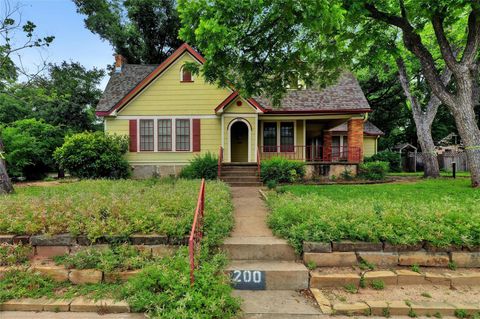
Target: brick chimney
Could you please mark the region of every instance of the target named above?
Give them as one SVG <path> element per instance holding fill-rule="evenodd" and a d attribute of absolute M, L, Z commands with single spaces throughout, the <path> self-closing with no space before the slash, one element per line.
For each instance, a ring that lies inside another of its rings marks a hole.
<path fill-rule="evenodd" d="M 127 63 L 127 61 L 125 57 L 120 54 L 116 54 L 115 57 L 115 73 L 121 73 L 122 69 L 123 69 L 123 65 Z"/>

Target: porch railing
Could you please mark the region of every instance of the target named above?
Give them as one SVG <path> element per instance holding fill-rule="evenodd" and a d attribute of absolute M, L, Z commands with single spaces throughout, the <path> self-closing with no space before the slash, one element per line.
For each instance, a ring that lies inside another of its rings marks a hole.
<path fill-rule="evenodd" d="M 327 163 L 336 162 L 340 162 L 359 163 L 361 160 L 361 156 L 362 152 L 360 147 L 336 146 L 330 146 L 293 145 L 282 146 L 259 146 L 260 159 L 263 160 L 275 157 L 280 157 L 293 160 L 298 160 L 316 162 L 323 162 Z"/>
<path fill-rule="evenodd" d="M 221 172 L 223 160 L 223 155 L 224 151 L 222 146 L 220 146 L 219 149 L 218 163 L 217 174 L 217 178 L 220 178 L 221 176 Z"/>
<path fill-rule="evenodd" d="M 259 178 L 261 175 L 261 163 L 260 148 L 258 148 L 257 151 L 257 174 Z"/>
<path fill-rule="evenodd" d="M 189 239 L 189 250 L 190 272 L 190 282 L 193 286 L 195 279 L 194 272 L 198 265 L 198 257 L 200 250 L 201 239 L 203 238 L 203 225 L 204 217 L 205 195 L 205 181 L 206 180 L 202 179 L 197 201 L 197 204 L 194 216 L 194 218 Z"/>

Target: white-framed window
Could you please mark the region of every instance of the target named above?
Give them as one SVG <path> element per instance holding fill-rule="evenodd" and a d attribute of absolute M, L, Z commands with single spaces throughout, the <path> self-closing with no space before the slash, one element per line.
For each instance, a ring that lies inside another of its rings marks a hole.
<path fill-rule="evenodd" d="M 191 121 L 188 119 L 176 119 L 175 129 L 176 151 L 189 151 L 191 148 Z"/>
<path fill-rule="evenodd" d="M 192 150 L 193 139 L 192 120 L 191 118 L 150 118 L 148 119 L 138 119 L 138 134 L 139 138 L 137 142 L 139 152 L 191 152 Z"/>
<path fill-rule="evenodd" d="M 139 146 L 140 151 L 154 151 L 154 120 L 153 120 L 147 119 L 149 120 L 140 120 L 139 126 L 140 136 L 139 143 L 140 141 L 140 148 Z"/>
<path fill-rule="evenodd" d="M 180 71 L 180 81 L 183 82 L 194 82 L 193 80 L 193 76 L 191 72 L 192 71 L 186 70 L 188 69 L 184 66 L 183 65 Z"/>
<path fill-rule="evenodd" d="M 296 127 L 295 122 L 263 122 L 263 152 L 295 152 L 295 129 Z"/>
<path fill-rule="evenodd" d="M 158 151 L 172 151 L 172 143 L 173 139 L 172 132 L 173 132 L 172 127 L 172 120 L 170 119 L 160 119 L 157 121 L 158 133 Z"/>

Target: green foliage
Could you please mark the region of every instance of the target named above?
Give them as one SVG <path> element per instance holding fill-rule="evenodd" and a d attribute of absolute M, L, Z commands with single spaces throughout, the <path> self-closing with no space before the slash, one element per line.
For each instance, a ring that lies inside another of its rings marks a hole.
<path fill-rule="evenodd" d="M 389 168 L 391 172 L 401 172 L 402 168 L 401 167 L 401 158 L 399 153 L 386 150 L 384 151 L 378 152 L 378 153 L 370 157 L 365 158 L 365 162 L 375 162 L 379 161 L 384 162 L 388 162 L 389 164 Z"/>
<path fill-rule="evenodd" d="M 346 169 L 340 174 L 340 178 L 347 181 L 350 181 L 354 179 L 354 177 L 351 170 Z"/>
<path fill-rule="evenodd" d="M 66 183 L 57 186 L 43 187 L 19 187 L 15 193 L 8 196 L 0 196 L 0 232 L 14 234 L 37 234 L 46 233 L 50 234 L 69 233 L 76 235 L 82 234 L 93 240 L 105 236 L 128 236 L 134 233 L 154 233 L 166 235 L 173 239 L 181 239 L 190 232 L 200 184 L 199 181 L 161 179 L 144 181 L 124 180 L 113 181 L 107 180 L 94 180 Z M 206 186 L 208 196 L 205 205 L 205 241 L 217 243 L 228 235 L 233 225 L 232 206 L 229 189 L 223 182 L 209 181 Z"/>
<path fill-rule="evenodd" d="M 385 284 L 383 280 L 372 280 L 371 284 L 370 284 L 373 289 L 378 290 L 383 290 L 385 288 Z"/>
<path fill-rule="evenodd" d="M 352 294 L 356 294 L 358 291 L 358 289 L 356 285 L 351 283 L 344 286 L 345 291 L 346 291 Z"/>
<path fill-rule="evenodd" d="M 416 318 L 417 316 L 416 312 L 411 308 L 410 307 L 408 314 L 409 317 L 412 318 Z"/>
<path fill-rule="evenodd" d="M 195 271 L 195 284 L 190 286 L 190 269 L 186 249 L 175 256 L 163 259 L 160 263 L 145 268 L 137 275 L 129 280 L 122 292 L 123 296 L 129 303 L 133 311 L 147 312 L 150 318 L 162 318 L 166 319 L 191 318 L 213 319 L 220 318 L 234 318 L 239 308 L 240 302 L 230 295 L 232 290 L 228 276 L 222 271 L 227 260 L 219 254 L 207 259 L 203 256 L 200 267 Z"/>
<path fill-rule="evenodd" d="M 79 13 L 86 15 L 85 24 L 88 29 L 110 43 L 115 51 L 125 56 L 130 63 L 158 64 L 166 58 L 177 48 L 181 45 L 181 41 L 177 38 L 180 25 L 176 7 L 176 0 L 130 0 L 126 1 L 108 0 L 74 0 Z"/>
<path fill-rule="evenodd" d="M 457 270 L 457 266 L 458 267 L 456 263 L 453 261 L 448 263 L 448 267 L 449 269 L 454 271 Z"/>
<path fill-rule="evenodd" d="M 32 255 L 33 251 L 31 246 L 18 244 L 13 245 L 7 244 L 0 244 L 0 266 L 12 266 L 22 264 L 24 264 L 29 261 L 29 257 Z"/>
<path fill-rule="evenodd" d="M 208 152 L 202 155 L 197 155 L 192 159 L 188 165 L 183 168 L 181 172 L 180 177 L 190 179 L 199 179 L 204 178 L 208 180 L 213 180 L 217 178 L 218 174 L 218 158 L 210 152 Z"/>
<path fill-rule="evenodd" d="M 265 183 L 268 189 L 274 189 L 278 186 L 278 182 L 275 180 L 267 180 L 266 183 Z"/>
<path fill-rule="evenodd" d="M 100 248 L 88 248 L 80 251 L 74 254 L 68 254 L 61 256 L 54 257 L 55 262 L 66 266 L 66 268 L 85 269 L 97 269 L 109 273 L 115 271 L 123 271 L 139 269 L 153 263 L 157 258 L 152 257 L 150 252 L 140 250 L 133 246 L 126 244 L 99 249 Z"/>
<path fill-rule="evenodd" d="M 304 177 L 305 173 L 305 164 L 302 162 L 290 160 L 284 158 L 278 157 L 274 157 L 272 158 L 261 162 L 261 177 L 262 181 L 266 182 L 271 180 L 282 183 L 290 183 L 295 182 L 300 180 Z"/>
<path fill-rule="evenodd" d="M 361 259 L 359 264 L 359 268 L 362 270 L 373 270 L 375 269 L 375 265 L 373 263 L 369 263 L 369 262 L 363 259 Z"/>
<path fill-rule="evenodd" d="M 303 185 L 284 185 L 285 193 L 269 192 L 267 202 L 271 211 L 267 222 L 276 234 L 287 239 L 301 253 L 303 241 L 326 242 L 346 240 L 376 242 L 383 241 L 400 245 L 411 245 L 427 242 L 437 247 L 446 247 L 450 245 L 469 246 L 480 245 L 480 192 L 468 188 L 469 184 L 467 179 L 442 179 L 438 180 L 420 180 L 414 183 L 397 183 L 366 185 L 331 185 L 325 186 Z"/>
<path fill-rule="evenodd" d="M 83 178 L 109 178 L 113 179 L 126 178 L 130 175 L 130 170 L 129 165 L 124 156 L 128 150 L 128 137 L 113 135 L 109 135 L 101 132 L 90 133 L 86 132 L 73 135 L 65 138 L 65 143 L 54 152 L 54 156 L 61 168 L 65 169 L 73 176 Z"/>
<path fill-rule="evenodd" d="M 464 318 L 468 318 L 468 312 L 464 309 L 456 309 L 454 313 L 455 317 L 462 319 Z"/>
<path fill-rule="evenodd" d="M 8 173 L 12 177 L 24 177 L 28 179 L 42 179 L 48 172 L 56 169 L 52 156 L 55 148 L 61 145 L 63 141 L 63 134 L 58 128 L 44 122 L 33 119 L 15 121 L 7 126 L 0 126 L 0 136 L 4 143 Z"/>
<path fill-rule="evenodd" d="M 370 162 L 362 163 L 359 165 L 359 169 L 358 176 L 365 179 L 370 180 L 384 180 L 386 177 L 389 170 L 389 164 L 386 162 L 375 161 L 377 162 Z"/>
<path fill-rule="evenodd" d="M 424 292 L 420 294 L 422 295 L 420 296 L 427 298 L 432 298 L 432 297 L 428 292 Z"/>
<path fill-rule="evenodd" d="M 384 317 L 389 318 L 391 317 L 391 313 L 390 308 L 386 307 L 388 308 L 383 308 L 382 311 Z"/>
<path fill-rule="evenodd" d="M 3 302 L 11 299 L 28 298 L 39 298 L 43 297 L 52 298 L 55 296 L 55 290 L 62 286 L 60 283 L 57 283 L 51 279 L 44 277 L 39 274 L 23 269 L 21 270 L 10 270 L 5 273 L 0 281 L 0 301 Z"/>
<path fill-rule="evenodd" d="M 317 264 L 313 261 L 309 261 L 306 266 L 307 266 L 308 269 L 313 270 L 317 268 Z"/>
<path fill-rule="evenodd" d="M 420 273 L 421 272 L 420 267 L 418 264 L 413 264 L 411 267 L 411 271 L 418 273 Z"/>
<path fill-rule="evenodd" d="M 366 288 L 366 282 L 364 277 L 363 276 L 360 278 L 359 287 L 362 288 Z"/>
<path fill-rule="evenodd" d="M 433 316 L 436 318 L 441 319 L 443 317 L 441 313 L 440 312 L 436 312 Z"/>

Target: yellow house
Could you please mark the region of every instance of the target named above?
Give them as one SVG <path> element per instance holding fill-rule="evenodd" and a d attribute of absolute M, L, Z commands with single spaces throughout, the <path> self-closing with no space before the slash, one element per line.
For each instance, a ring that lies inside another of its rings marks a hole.
<path fill-rule="evenodd" d="M 223 158 L 222 166 L 234 163 L 257 165 L 259 161 L 275 156 L 281 156 L 296 160 L 305 161 L 316 169 L 310 170 L 327 174 L 331 166 L 354 167 L 362 160 L 364 155 L 371 154 L 374 150 L 364 138 L 364 122 L 371 109 L 356 79 L 349 73 L 342 75 L 336 84 L 321 90 L 308 88 L 289 90 L 279 106 L 275 108 L 266 97 L 243 97 L 233 88 L 221 88 L 207 82 L 200 76 L 192 75 L 184 66 L 188 63 L 205 63 L 204 57 L 185 43 L 160 65 L 139 65 L 127 64 L 121 56 L 116 56 L 116 66 L 96 110 L 96 114 L 104 118 L 105 132 L 130 135 L 130 148 L 127 156 L 136 177 L 160 176 L 176 174 L 197 154 L 211 152 Z M 342 124 L 342 143 L 336 143 L 337 135 L 334 129 Z"/>

